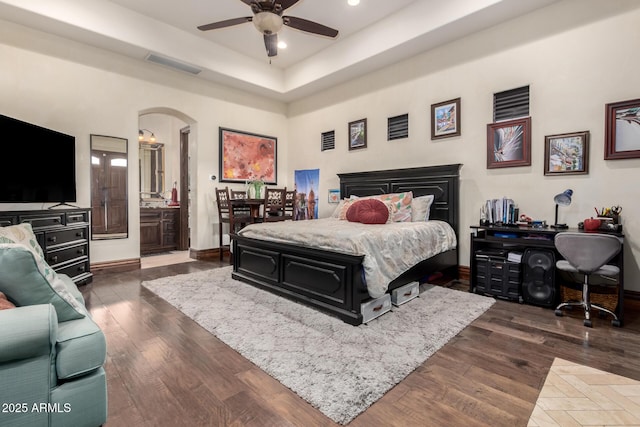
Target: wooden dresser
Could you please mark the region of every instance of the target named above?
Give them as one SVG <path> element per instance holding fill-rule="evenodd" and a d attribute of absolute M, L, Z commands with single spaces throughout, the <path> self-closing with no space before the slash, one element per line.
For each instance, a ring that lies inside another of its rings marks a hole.
<path fill-rule="evenodd" d="M 30 223 L 38 241 L 44 253 L 45 260 L 56 272 L 68 275 L 76 284 L 81 285 L 91 282 L 92 276 L 90 269 L 89 244 L 90 220 L 90 209 L 54 209 L 50 210 L 14 211 L 0 211 L 0 225 L 5 226 L 23 223 Z"/>

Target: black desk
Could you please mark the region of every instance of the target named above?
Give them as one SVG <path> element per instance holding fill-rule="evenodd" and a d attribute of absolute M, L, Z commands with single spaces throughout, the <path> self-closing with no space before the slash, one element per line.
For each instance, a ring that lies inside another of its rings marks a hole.
<path fill-rule="evenodd" d="M 503 249 L 522 252 L 529 248 L 544 248 L 554 251 L 557 260 L 562 258 L 555 248 L 554 239 L 556 234 L 567 231 L 576 232 L 585 232 L 576 228 L 563 229 L 545 228 L 536 228 L 528 226 L 472 226 L 470 252 L 470 291 L 475 293 L 477 281 L 477 267 L 476 252 L 484 250 L 496 250 Z M 616 312 L 622 326 L 623 321 L 624 281 L 624 263 L 623 258 L 624 246 L 619 254 L 609 263 L 619 267 L 620 271 L 618 286 L 618 304 Z M 601 231 L 598 232 L 616 235 L 624 245 L 624 235 L 620 233 L 609 233 Z"/>

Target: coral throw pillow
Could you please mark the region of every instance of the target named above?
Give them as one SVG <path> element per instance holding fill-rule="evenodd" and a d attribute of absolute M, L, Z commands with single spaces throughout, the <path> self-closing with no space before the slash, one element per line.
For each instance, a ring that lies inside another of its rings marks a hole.
<path fill-rule="evenodd" d="M 9 301 L 8 300 L 4 293 L 0 292 L 0 310 L 10 309 L 11 308 L 15 308 L 15 305 Z"/>
<path fill-rule="evenodd" d="M 376 199 L 365 199 L 363 200 L 359 200 L 353 203 L 348 209 L 346 213 L 346 219 L 351 222 L 358 222 L 366 224 L 384 224 L 388 222 L 390 214 L 390 208 L 383 202 Z"/>

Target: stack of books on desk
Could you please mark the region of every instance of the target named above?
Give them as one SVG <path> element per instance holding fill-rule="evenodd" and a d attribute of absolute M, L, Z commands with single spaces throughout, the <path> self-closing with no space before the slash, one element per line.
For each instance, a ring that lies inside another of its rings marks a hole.
<path fill-rule="evenodd" d="M 504 198 L 487 200 L 481 209 L 481 221 L 485 221 L 491 224 L 515 224 L 518 220 L 519 211 L 517 207 L 512 199 L 505 197 Z"/>

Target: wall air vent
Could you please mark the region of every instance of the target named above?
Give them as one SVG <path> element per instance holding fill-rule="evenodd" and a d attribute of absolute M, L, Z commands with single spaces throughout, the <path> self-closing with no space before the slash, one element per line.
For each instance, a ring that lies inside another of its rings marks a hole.
<path fill-rule="evenodd" d="M 329 150 L 335 148 L 335 130 L 325 132 L 321 134 L 321 151 Z"/>
<path fill-rule="evenodd" d="M 183 63 L 176 60 L 158 55 L 153 53 L 150 53 L 146 56 L 145 60 L 171 68 L 177 70 L 195 75 L 197 75 L 203 70 L 194 66 Z"/>
<path fill-rule="evenodd" d="M 388 139 L 389 141 L 408 137 L 408 113 L 403 115 L 396 116 L 394 117 L 388 118 Z"/>
<path fill-rule="evenodd" d="M 508 120 L 525 117 L 529 116 L 529 103 L 530 99 L 529 94 L 529 85 L 526 86 L 494 94 L 494 122 L 498 122 Z"/>

